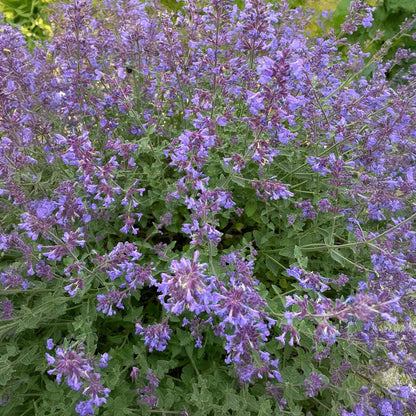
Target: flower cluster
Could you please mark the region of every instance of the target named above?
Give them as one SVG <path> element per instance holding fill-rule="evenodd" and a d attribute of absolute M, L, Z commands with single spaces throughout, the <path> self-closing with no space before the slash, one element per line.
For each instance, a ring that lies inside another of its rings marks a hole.
<path fill-rule="evenodd" d="M 137 389 L 137 393 L 140 394 L 140 402 L 152 407 L 156 407 L 158 403 L 158 399 L 154 394 L 156 390 L 159 385 L 159 380 L 155 374 L 149 369 L 146 374 L 147 386 Z"/>
<path fill-rule="evenodd" d="M 221 264 L 229 278 L 228 282 L 219 281 L 215 276 L 208 277 L 204 272 L 208 265 L 196 262 L 200 253 L 195 251 L 192 263 L 189 259 L 174 260 L 170 268 L 174 275 L 162 274 L 162 283 L 156 285 L 161 294 L 159 298 L 166 311 L 179 315 L 188 310 L 196 315 L 206 314 L 205 319 L 197 318 L 190 321 L 184 316 L 183 321 L 183 326 L 189 325 L 196 342 L 195 346 L 202 347 L 202 337 L 201 330 L 209 324 L 214 330 L 215 334 L 225 339 L 225 348 L 227 352 L 226 363 L 235 363 L 237 367 L 237 374 L 242 382 L 265 377 L 274 378 L 280 381 L 281 377 L 277 369 L 278 360 L 273 360 L 270 354 L 262 350 L 270 334 L 270 328 L 276 323 L 263 310 L 267 304 L 256 291 L 255 286 L 258 282 L 253 277 L 253 271 L 254 261 L 245 259 L 242 252 L 234 252 L 221 258 Z M 165 322 L 144 328 L 139 321 L 136 325 L 136 333 L 145 334 L 145 344 L 149 346 L 149 351 L 156 349 L 162 352 L 166 347 L 171 330 Z M 259 362 L 254 361 L 253 353 L 259 354 Z"/>
<path fill-rule="evenodd" d="M 97 363 L 94 357 L 85 356 L 83 344 L 81 343 L 74 348 L 55 347 L 56 358 L 46 352 L 46 357 L 49 367 L 53 367 L 47 373 L 51 375 L 55 373 L 58 384 L 64 379 L 66 379 L 67 385 L 74 390 L 78 391 L 82 389 L 82 394 L 90 399 L 78 403 L 76 407 L 76 412 L 82 416 L 94 414 L 94 405 L 99 407 L 106 402 L 106 398 L 110 394 L 110 389 L 104 387 L 100 381 L 101 375 L 99 372 L 94 372 L 96 367 L 106 367 L 109 357 L 107 353 L 102 354 L 100 359 Z M 53 342 L 50 338 L 47 343 L 47 349 L 50 350 L 54 348 Z"/>

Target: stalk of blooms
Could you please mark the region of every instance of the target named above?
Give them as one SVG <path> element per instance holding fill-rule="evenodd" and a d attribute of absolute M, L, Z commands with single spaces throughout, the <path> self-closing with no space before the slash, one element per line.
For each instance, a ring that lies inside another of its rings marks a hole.
<path fill-rule="evenodd" d="M 198 315 L 203 311 L 210 312 L 216 302 L 216 297 L 213 291 L 216 281 L 215 277 L 209 277 L 204 273 L 207 265 L 203 263 L 198 263 L 199 251 L 195 251 L 192 263 L 189 259 L 181 258 L 180 261 L 173 260 L 170 266 L 171 275 L 164 273 L 161 274 L 162 279 L 161 283 L 154 283 L 161 294 L 159 298 L 164 308 L 169 312 L 180 315 L 186 308 Z"/>
<path fill-rule="evenodd" d="M 75 349 L 69 348 L 55 347 L 56 358 L 48 353 L 45 354 L 49 367 L 54 367 L 47 371 L 49 375 L 56 374 L 56 379 L 59 385 L 64 377 L 68 386 L 77 391 L 82 389 L 82 394 L 91 398 L 86 401 L 79 402 L 76 407 L 76 412 L 82 416 L 90 414 L 94 414 L 94 405 L 99 407 L 106 402 L 106 398 L 110 394 L 110 389 L 104 387 L 100 381 L 101 374 L 94 371 L 94 367 L 99 365 L 95 363 L 93 358 L 86 357 L 83 351 L 83 344 L 78 344 Z M 109 358 L 108 353 L 101 355 L 99 367 L 105 367 Z M 53 343 L 50 338 L 47 342 L 47 350 L 53 349 Z"/>
<path fill-rule="evenodd" d="M 140 402 L 152 407 L 156 407 L 158 403 L 158 399 L 155 395 L 156 390 L 159 385 L 159 380 L 155 374 L 149 369 L 146 374 L 147 386 L 137 389 L 137 393 L 140 394 Z"/>
<path fill-rule="evenodd" d="M 166 321 L 161 322 L 163 323 L 152 325 L 148 325 L 145 329 L 139 321 L 135 324 L 136 330 L 136 334 L 145 335 L 145 343 L 149 348 L 149 352 L 152 352 L 154 348 L 158 351 L 164 351 L 170 338 L 170 334 L 172 331 L 169 327 Z"/>
<path fill-rule="evenodd" d="M 316 396 L 320 388 L 321 389 L 324 385 L 324 384 L 322 380 L 322 375 L 316 374 L 312 372 L 311 374 L 310 372 L 310 380 L 305 380 L 306 394 L 307 392 L 308 397 L 312 397 Z"/>
<path fill-rule="evenodd" d="M 12 302 L 8 299 L 6 299 L 0 303 L 0 307 L 1 315 L 0 314 L 1 319 L 5 320 L 9 320 L 13 318 L 13 306 Z"/>

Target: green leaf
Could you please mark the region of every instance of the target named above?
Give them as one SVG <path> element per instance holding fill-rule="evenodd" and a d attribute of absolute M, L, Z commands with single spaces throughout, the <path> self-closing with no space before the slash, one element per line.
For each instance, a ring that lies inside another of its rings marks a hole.
<path fill-rule="evenodd" d="M 131 415 L 132 413 L 128 408 L 128 402 L 126 402 L 125 398 L 120 396 L 113 399 L 109 398 L 106 406 L 106 411 L 104 412 L 104 416 L 120 416 Z"/>
<path fill-rule="evenodd" d="M 0 358 L 0 385 L 4 386 L 11 380 L 12 376 L 12 375 L 16 370 L 13 369 L 10 361 L 6 359 Z"/>
<path fill-rule="evenodd" d="M 294 252 L 293 247 L 286 247 L 280 250 L 279 251 L 279 255 L 282 255 L 280 256 L 285 257 L 291 259 L 295 259 L 294 254 Z"/>
<path fill-rule="evenodd" d="M 233 176 L 232 175 L 231 181 L 244 188 L 248 187 L 248 182 L 243 179 L 239 177 Z"/>
<path fill-rule="evenodd" d="M 275 294 L 280 295 L 281 293 L 281 289 L 275 285 L 271 285 L 272 288 L 275 293 Z"/>
<path fill-rule="evenodd" d="M 349 265 L 347 261 L 339 254 L 338 250 L 330 249 L 329 252 L 331 258 L 344 267 L 346 267 Z"/>
<path fill-rule="evenodd" d="M 270 272 L 271 271 L 274 275 L 278 275 L 281 271 L 282 273 L 282 268 L 271 256 L 267 256 L 266 259 L 266 266 Z"/>
<path fill-rule="evenodd" d="M 303 270 L 307 269 L 308 263 L 308 257 L 303 256 L 303 253 L 300 247 L 296 245 L 295 244 L 294 253 L 293 251 L 294 256 L 298 262 L 300 268 L 305 269 Z"/>
<path fill-rule="evenodd" d="M 154 124 L 150 126 L 151 127 L 147 129 L 146 132 L 147 135 L 151 135 L 155 130 L 156 126 L 156 124 Z"/>
<path fill-rule="evenodd" d="M 348 404 L 352 404 L 357 398 L 356 394 L 353 393 L 357 391 L 362 387 L 363 383 L 356 377 L 352 375 L 350 375 L 343 383 L 341 387 L 340 386 L 339 396 L 341 400 Z"/>
<path fill-rule="evenodd" d="M 46 379 L 44 381 L 44 385 L 46 390 L 51 393 L 55 393 L 60 392 L 61 388 L 56 382 Z"/>
<path fill-rule="evenodd" d="M 8 357 L 12 357 L 16 355 L 19 351 L 15 344 L 10 344 L 6 346 L 7 354 Z"/>
<path fill-rule="evenodd" d="M 261 401 L 259 410 L 258 415 L 261 416 L 270 416 L 272 413 L 271 401 L 269 400 L 265 400 L 264 397 Z"/>
<path fill-rule="evenodd" d="M 241 401 L 240 396 L 230 391 L 226 391 L 225 396 L 224 407 L 225 409 L 235 411 L 239 411 L 241 407 L 240 402 L 241 404 Z"/>
<path fill-rule="evenodd" d="M 250 199 L 246 204 L 245 208 L 245 212 L 246 214 L 249 218 L 253 216 L 256 212 L 257 208 L 257 203 L 255 199 Z"/>

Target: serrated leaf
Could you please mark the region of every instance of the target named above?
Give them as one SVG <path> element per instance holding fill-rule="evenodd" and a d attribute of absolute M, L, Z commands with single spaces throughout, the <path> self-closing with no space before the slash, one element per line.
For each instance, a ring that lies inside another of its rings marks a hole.
<path fill-rule="evenodd" d="M 260 246 L 262 245 L 263 237 L 264 239 L 264 234 L 261 232 L 257 230 L 254 230 L 253 232 L 253 236 L 257 245 Z"/>
<path fill-rule="evenodd" d="M 272 413 L 272 409 L 270 400 L 261 399 L 260 407 L 259 410 L 258 415 L 261 416 L 270 416 Z"/>
<path fill-rule="evenodd" d="M 272 288 L 275 293 L 275 294 L 280 295 L 281 293 L 281 289 L 275 285 L 271 285 Z"/>
<path fill-rule="evenodd" d="M 46 390 L 51 393 L 56 393 L 61 390 L 60 386 L 57 385 L 57 383 L 47 379 L 45 380 L 44 381 L 44 385 Z"/>
<path fill-rule="evenodd" d="M 245 208 L 245 212 L 248 217 L 252 217 L 256 212 L 257 208 L 257 204 L 256 200 L 252 199 L 251 199 L 246 203 Z"/>
<path fill-rule="evenodd" d="M 171 361 L 163 360 L 158 360 L 157 362 L 156 371 L 158 374 L 161 373 L 166 374 L 172 367 L 172 363 Z"/>
<path fill-rule="evenodd" d="M 340 264 L 344 267 L 346 267 L 348 264 L 348 262 L 339 254 L 337 250 L 331 249 L 330 248 L 329 253 L 332 259 L 336 261 L 336 262 Z"/>
<path fill-rule="evenodd" d="M 4 362 L 3 359 L 1 363 L 0 361 L 0 385 L 4 386 L 11 380 L 12 376 L 12 375 L 15 371 L 13 369 L 9 360 L 5 360 Z"/>
<path fill-rule="evenodd" d="M 294 254 L 293 248 L 291 247 L 286 247 L 280 250 L 279 249 L 279 254 L 283 257 L 285 257 L 291 259 L 295 259 Z"/>
<path fill-rule="evenodd" d="M 282 269 L 279 265 L 272 257 L 268 256 L 266 258 L 266 266 L 274 275 L 278 275 L 282 270 Z"/>
<path fill-rule="evenodd" d="M 10 344 L 6 346 L 7 354 L 8 357 L 12 357 L 18 353 L 19 352 L 17 347 L 13 344 Z"/>
<path fill-rule="evenodd" d="M 241 407 L 240 405 L 241 401 L 239 396 L 228 390 L 225 394 L 224 407 L 225 409 L 235 411 L 239 411 Z"/>
<path fill-rule="evenodd" d="M 112 400 L 107 398 L 108 402 L 106 406 L 106 410 L 104 413 L 105 416 L 122 416 L 129 415 L 132 413 L 131 412 L 128 408 L 128 402 L 127 404 L 123 397 L 116 397 L 116 398 Z"/>
<path fill-rule="evenodd" d="M 294 253 L 293 251 L 294 256 L 298 262 L 300 268 L 305 269 L 307 269 L 308 263 L 308 257 L 303 256 L 303 253 L 300 247 L 296 245 L 295 244 Z"/>
<path fill-rule="evenodd" d="M 248 186 L 247 181 L 244 180 L 238 177 L 233 176 L 231 180 L 231 181 L 244 188 L 246 188 Z"/>
<path fill-rule="evenodd" d="M 153 125 L 149 127 L 146 131 L 147 136 L 148 135 L 151 135 L 155 130 L 156 126 L 154 123 Z"/>
<path fill-rule="evenodd" d="M 37 361 L 38 357 L 35 355 L 38 351 L 39 350 L 39 346 L 38 344 L 34 344 L 32 345 L 27 347 L 22 350 L 20 354 L 19 360 L 22 364 L 27 365 L 33 364 L 34 361 Z"/>

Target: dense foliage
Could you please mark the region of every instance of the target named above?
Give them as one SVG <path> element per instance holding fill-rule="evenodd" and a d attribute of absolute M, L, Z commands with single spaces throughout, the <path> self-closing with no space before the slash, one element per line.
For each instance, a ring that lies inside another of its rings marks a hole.
<path fill-rule="evenodd" d="M 175 12 L 154 1 L 108 0 L 96 3 L 81 0 L 55 6 L 51 19 L 54 37 L 29 49 L 20 31 L 7 25 L 0 26 L 0 338 L 0 378 L 2 415 L 133 415 L 138 414 L 380 416 L 407 415 L 416 413 L 416 390 L 408 380 L 416 376 L 415 285 L 416 99 L 414 53 L 400 48 L 392 59 L 385 59 L 389 45 L 372 55 L 344 38 L 360 26 L 371 27 L 373 8 L 354 0 L 338 35 L 331 31 L 317 38 L 305 34 L 311 15 L 282 3 L 275 6 L 256 0 L 237 3 L 216 0 L 203 5 L 190 0 Z M 394 40 L 414 35 L 414 21 L 405 21 Z M 410 65 L 390 80 L 386 75 L 410 59 Z M 384 375 L 394 370 L 393 382 Z"/>

